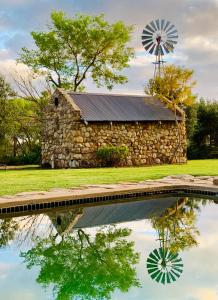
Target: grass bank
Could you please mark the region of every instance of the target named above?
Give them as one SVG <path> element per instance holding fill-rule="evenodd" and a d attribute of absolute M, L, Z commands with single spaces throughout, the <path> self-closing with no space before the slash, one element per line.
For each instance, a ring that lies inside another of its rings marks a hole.
<path fill-rule="evenodd" d="M 85 184 L 97 184 L 127 182 L 133 182 L 142 181 L 148 179 L 158 179 L 170 175 L 182 174 L 199 175 L 218 175 L 218 159 L 213 160 L 193 160 L 184 165 L 169 165 L 145 167 L 119 168 L 80 169 L 59 169 L 51 170 L 37 169 L 26 168 L 28 169 L 6 170 L 0 170 L 0 195 L 10 195 L 22 192 L 33 191 L 48 190 L 52 188 L 69 188 Z"/>

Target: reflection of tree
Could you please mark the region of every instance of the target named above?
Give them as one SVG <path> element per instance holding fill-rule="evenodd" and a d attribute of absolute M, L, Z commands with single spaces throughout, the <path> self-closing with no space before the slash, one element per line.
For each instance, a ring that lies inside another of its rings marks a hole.
<path fill-rule="evenodd" d="M 56 295 L 56 299 L 110 299 L 110 295 L 116 288 L 125 293 L 130 287 L 139 286 L 134 265 L 138 262 L 139 256 L 133 249 L 134 243 L 126 240 L 130 233 L 130 229 L 118 229 L 114 227 L 108 227 L 107 230 L 104 228 L 100 230 L 93 236 L 81 229 L 75 231 L 73 235 L 65 235 L 61 237 L 53 236 L 46 239 L 38 239 L 35 247 L 25 253 L 20 254 L 25 260 L 29 269 L 35 266 L 40 266 L 40 272 L 37 281 L 45 286 L 52 284 L 54 285 L 54 291 Z"/>
<path fill-rule="evenodd" d="M 18 228 L 18 225 L 16 221 L 12 218 L 7 218 L 9 219 L 1 219 L 0 222 L 0 248 L 3 247 L 8 246 L 6 245 L 10 242 L 9 241 L 13 240 L 16 232 Z"/>
<path fill-rule="evenodd" d="M 198 202 L 194 201 L 189 201 L 186 197 L 178 201 L 175 207 L 168 208 L 166 212 L 159 217 L 154 217 L 152 220 L 152 224 L 154 228 L 158 231 L 159 238 L 161 245 L 161 247 L 170 249 L 172 252 L 176 253 L 190 247 L 198 245 L 197 244 L 196 238 L 199 233 L 198 229 L 195 227 L 196 219 L 196 212 L 199 208 Z"/>

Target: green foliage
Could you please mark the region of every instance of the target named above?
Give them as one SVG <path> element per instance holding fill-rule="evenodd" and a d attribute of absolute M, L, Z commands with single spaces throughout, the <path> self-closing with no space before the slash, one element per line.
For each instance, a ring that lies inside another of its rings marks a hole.
<path fill-rule="evenodd" d="M 186 122 L 186 132 L 188 141 L 190 142 L 196 130 L 197 126 L 197 103 L 194 103 L 194 104 L 185 108 Z"/>
<path fill-rule="evenodd" d="M 9 218 L 5 219 L 1 219 L 0 222 L 0 248 L 2 248 L 7 246 L 9 242 L 13 240 L 16 232 L 19 226 L 17 222 L 12 218 Z"/>
<path fill-rule="evenodd" d="M 196 118 L 194 121 L 192 135 L 191 134 L 188 150 L 188 157 L 192 159 L 207 158 L 218 158 L 218 101 L 206 101 L 202 99 L 197 103 L 195 104 L 194 108 L 196 111 Z"/>
<path fill-rule="evenodd" d="M 100 165 L 103 166 L 109 167 L 113 166 L 117 166 L 124 162 L 124 161 L 128 154 L 129 150 L 127 146 L 106 146 L 98 149 L 97 148 L 96 154 L 97 158 L 100 162 Z"/>
<path fill-rule="evenodd" d="M 178 66 L 173 65 L 169 65 L 164 68 L 163 75 L 154 79 L 150 79 L 146 85 L 145 89 L 145 93 L 149 95 L 157 95 L 163 102 L 165 98 L 172 103 L 172 106 L 177 105 L 182 108 L 183 108 L 192 104 L 195 102 L 196 96 L 192 93 L 192 89 L 196 83 L 192 78 L 193 74 L 193 70 L 192 70 Z"/>
<path fill-rule="evenodd" d="M 109 226 L 108 230 L 101 228 L 93 237 L 80 228 L 72 235 L 63 236 L 61 241 L 58 242 L 56 237 L 52 236 L 46 239 L 38 238 L 35 247 L 25 253 L 20 254 L 24 258 L 28 268 L 38 266 L 40 271 L 36 281 L 46 287 L 52 284 L 54 287 L 55 299 L 59 300 L 82 299 L 98 300 L 111 299 L 112 292 L 116 289 L 126 292 L 132 287 L 139 286 L 135 268 L 133 266 L 138 263 L 139 257 L 138 253 L 134 252 L 134 243 L 126 240 L 130 233 L 130 229 L 118 229 Z"/>
<path fill-rule="evenodd" d="M 29 99 L 15 98 L 8 99 L 4 104 L 4 111 L 6 111 L 0 127 L 1 127 L 2 137 L 4 136 L 4 140 L 0 143 L 0 163 L 7 164 L 38 164 L 40 161 L 40 145 L 42 129 L 42 125 L 43 115 L 42 111 L 47 102 L 47 98 L 45 95 L 41 95 L 37 100 L 37 102 L 31 101 Z"/>
<path fill-rule="evenodd" d="M 41 149 L 40 145 L 36 143 L 37 144 L 32 145 L 31 150 L 26 147 L 26 145 L 21 145 L 26 148 L 27 148 L 25 152 L 24 151 L 19 153 L 19 154 L 15 156 L 11 154 L 10 156 L 10 151 L 7 151 L 7 153 L 1 157 L 2 160 L 5 164 L 10 166 L 11 165 L 15 166 L 20 165 L 35 165 L 40 164 L 41 156 Z"/>
<path fill-rule="evenodd" d="M 193 207 L 188 203 L 186 198 L 179 200 L 179 202 L 173 207 L 168 209 L 164 214 L 159 217 L 152 218 L 152 224 L 155 229 L 158 230 L 160 240 L 166 248 L 169 248 L 171 252 L 177 253 L 184 250 L 197 245 L 196 237 L 200 234 L 199 233 L 195 225 L 196 221 L 196 213 Z"/>
<path fill-rule="evenodd" d="M 23 48 L 19 61 L 29 66 L 36 72 L 40 72 L 44 69 L 48 79 L 55 87 L 59 87 L 76 90 L 85 88 L 83 84 L 85 79 L 89 75 L 98 87 L 105 85 L 108 89 L 112 89 L 114 84 L 124 84 L 128 79 L 119 72 L 127 67 L 129 60 L 133 55 L 133 49 L 126 46 L 130 39 L 130 35 L 132 31 L 132 26 L 127 26 L 121 21 L 111 24 L 104 20 L 104 15 L 94 16 L 89 16 L 78 14 L 73 18 L 69 18 L 62 12 L 53 11 L 51 18 L 52 24 L 47 32 L 31 32 L 36 46 L 36 50 L 31 50 Z"/>
<path fill-rule="evenodd" d="M 13 127 L 11 123 L 11 121 L 13 117 L 13 112 L 11 109 L 11 105 L 10 101 L 11 97 L 15 96 L 14 92 L 10 86 L 6 81 L 4 77 L 0 74 L 0 144 L 4 143 L 7 136 L 9 134 L 13 131 Z"/>

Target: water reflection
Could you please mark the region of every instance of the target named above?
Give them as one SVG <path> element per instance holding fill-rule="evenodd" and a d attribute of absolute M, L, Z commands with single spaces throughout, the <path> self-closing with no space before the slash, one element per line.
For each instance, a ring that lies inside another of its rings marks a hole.
<path fill-rule="evenodd" d="M 205 200 L 182 198 L 168 198 L 160 200 L 141 201 L 124 204 L 105 205 L 94 207 L 79 208 L 68 211 L 49 212 L 45 214 L 0 220 L 0 246 L 4 247 L 12 240 L 16 241 L 19 247 L 26 248 L 21 251 L 21 256 L 28 269 L 38 266 L 37 282 L 46 287 L 52 286 L 54 291 L 55 299 L 111 299 L 113 293 L 116 289 L 126 293 L 131 287 L 139 287 L 140 283 L 137 277 L 136 267 L 139 262 L 140 256 L 130 238 L 131 231 L 128 227 L 122 228 L 112 224 L 145 219 L 149 219 L 157 234 L 157 240 L 152 236 L 158 248 L 147 254 L 147 265 L 149 276 L 156 281 L 164 284 L 174 282 L 182 274 L 183 264 L 180 256 L 181 252 L 197 245 L 197 239 L 199 232 L 196 226 L 198 212 L 202 204 L 206 204 Z M 90 233 L 89 227 L 95 227 L 95 230 Z"/>
<path fill-rule="evenodd" d="M 78 229 L 71 235 L 65 234 L 60 237 L 58 234 L 52 235 L 45 239 L 37 238 L 35 247 L 21 254 L 28 268 L 35 266 L 40 266 L 40 271 L 37 278 L 37 282 L 46 286 L 53 284 L 56 299 L 109 299 L 112 292 L 116 288 L 126 293 L 130 287 L 139 286 L 139 282 L 136 276 L 136 272 L 134 265 L 138 263 L 139 259 L 139 254 L 134 251 L 134 243 L 126 240 L 130 233 L 130 229 L 118 229 L 113 226 L 99 230 L 93 237 L 82 229 Z"/>
<path fill-rule="evenodd" d="M 6 247 L 10 241 L 14 239 L 16 231 L 17 231 L 19 226 L 18 227 L 18 223 L 15 219 L 11 218 L 7 218 L 9 219 L 0 219 L 0 248 Z"/>

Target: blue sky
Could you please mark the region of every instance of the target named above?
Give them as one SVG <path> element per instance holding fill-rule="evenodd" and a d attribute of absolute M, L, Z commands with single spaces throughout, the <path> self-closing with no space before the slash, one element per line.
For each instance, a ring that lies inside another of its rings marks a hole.
<path fill-rule="evenodd" d="M 21 47 L 33 47 L 33 42 L 29 32 L 46 29 L 46 25 L 49 24 L 50 14 L 52 10 L 62 10 L 72 16 L 77 12 L 88 14 L 97 14 L 104 13 L 107 20 L 113 22 L 121 19 L 127 24 L 134 24 L 134 31 L 131 44 L 136 50 L 136 58 L 131 61 L 131 67 L 123 72 L 129 77 L 129 81 L 126 85 L 114 87 L 114 92 L 127 93 L 143 93 L 143 88 L 145 81 L 149 79 L 153 73 L 152 57 L 147 55 L 143 50 L 140 37 L 143 27 L 152 20 L 158 18 L 164 18 L 169 20 L 177 27 L 179 34 L 179 42 L 173 55 L 166 57 L 167 61 L 194 69 L 197 82 L 195 91 L 199 96 L 203 96 L 207 98 L 218 98 L 218 86 L 217 82 L 218 72 L 218 0 L 154 0 L 150 1 L 142 0 L 91 0 L 93 1 L 84 0 L 0 0 L 0 64 L 1 72 L 5 74 L 10 74 L 15 65 L 15 61 L 19 54 Z M 87 90 L 92 91 L 96 91 L 96 89 L 89 81 L 87 84 Z"/>

